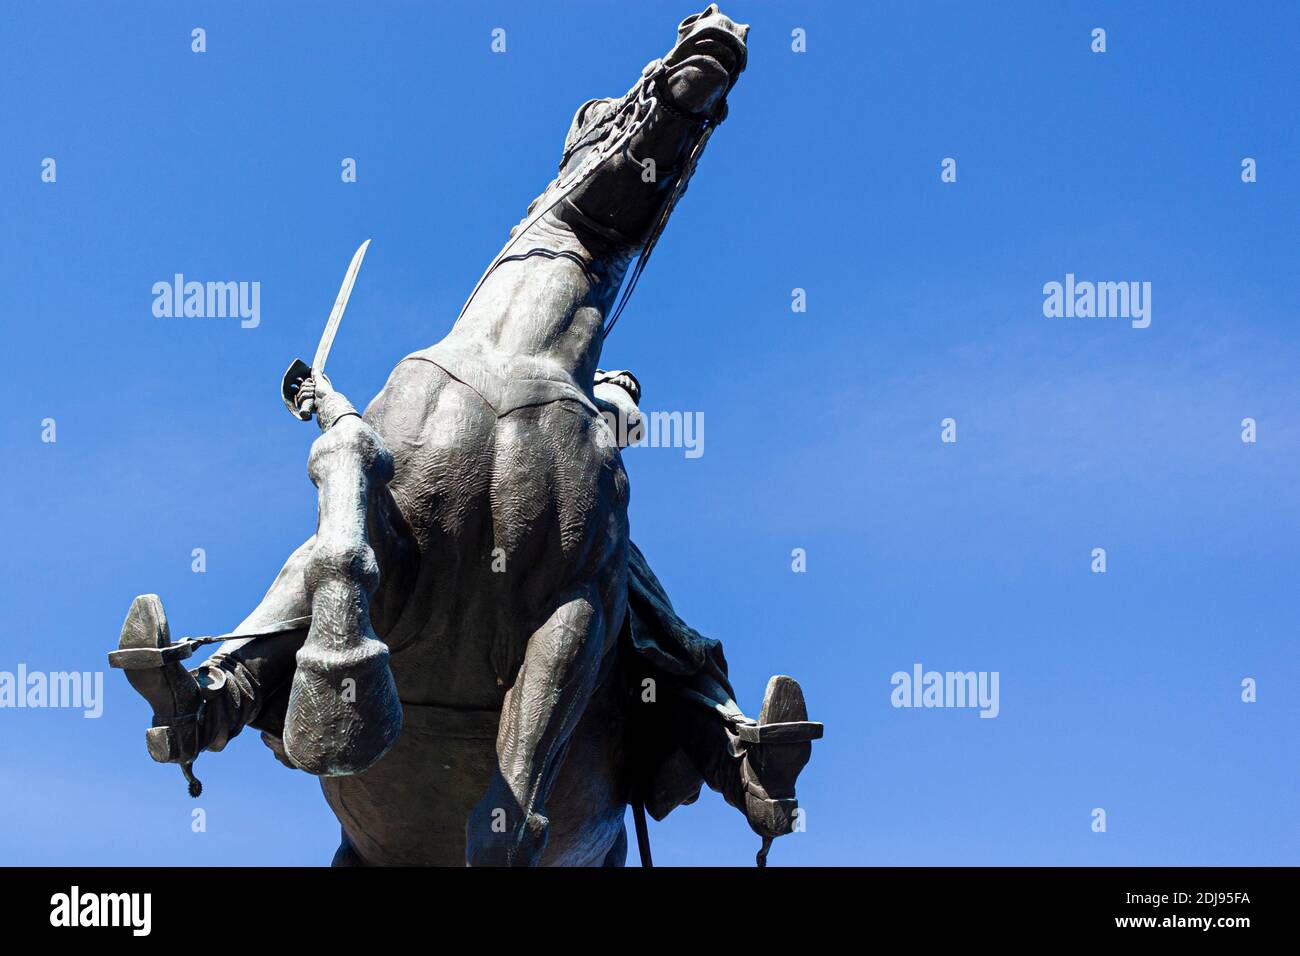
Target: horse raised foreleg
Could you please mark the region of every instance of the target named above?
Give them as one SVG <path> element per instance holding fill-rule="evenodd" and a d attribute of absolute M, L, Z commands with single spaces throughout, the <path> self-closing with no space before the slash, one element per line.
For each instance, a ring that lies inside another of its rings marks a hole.
<path fill-rule="evenodd" d="M 567 596 L 539 629 L 531 635 L 516 681 L 505 696 L 497 739 L 498 766 L 485 796 L 472 810 L 466 825 L 467 861 L 470 865 L 538 865 L 546 845 L 549 824 L 544 807 L 561 765 L 571 735 L 597 683 L 604 647 L 604 613 L 594 584 L 579 587 Z"/>
<path fill-rule="evenodd" d="M 393 459 L 379 435 L 339 393 L 324 388 L 319 380 L 313 398 L 322 433 L 310 451 L 308 473 L 318 488 L 319 518 L 315 543 L 307 557 L 304 577 L 311 606 L 311 624 L 306 640 L 299 649 L 284 726 L 283 747 L 293 764 L 318 776 L 361 773 L 381 757 L 395 741 L 401 726 L 401 707 L 388 663 L 388 648 L 375 634 L 370 618 L 370 598 L 379 584 L 380 569 L 370 538 L 369 507 L 393 475 Z"/>
<path fill-rule="evenodd" d="M 219 751 L 248 724 L 263 730 L 280 760 L 287 760 L 282 742 L 290 685 L 295 682 L 313 618 L 322 617 L 312 648 L 305 650 L 315 676 L 298 681 L 308 692 L 297 710 L 299 739 L 321 737 L 327 744 L 307 747 L 313 758 L 302 761 L 310 772 L 335 772 L 356 754 L 335 760 L 329 751 L 357 750 L 356 714 L 373 712 L 383 696 L 362 681 L 355 654 L 347 660 L 348 638 L 373 635 L 368 618 L 368 591 L 374 587 L 374 559 L 400 582 L 410 544 L 394 501 L 373 469 L 374 459 L 386 455 L 372 429 L 347 408 L 347 416 L 337 411 L 326 420 L 326 432 L 313 448 L 313 479 L 322 487 L 320 531 L 292 553 L 262 600 L 209 659 L 190 672 L 179 663 L 187 655 L 163 650 L 171 643 L 161 603 L 154 595 L 137 598 L 124 624 L 115 666 L 126 667 L 132 683 L 153 707 L 155 717 L 147 739 L 154 759 L 188 766 L 204 750 Z M 381 721 L 370 723 L 382 742 L 369 750 L 381 752 L 393 728 L 376 728 Z M 386 660 L 380 674 L 382 690 L 391 687 L 384 649 L 377 655 Z M 330 393 L 321 402 L 347 405 L 343 397 Z M 335 433 L 328 427 L 342 418 L 342 428 Z M 362 769 L 363 758 L 346 769 Z M 396 614 L 401 603 L 389 601 Z"/>

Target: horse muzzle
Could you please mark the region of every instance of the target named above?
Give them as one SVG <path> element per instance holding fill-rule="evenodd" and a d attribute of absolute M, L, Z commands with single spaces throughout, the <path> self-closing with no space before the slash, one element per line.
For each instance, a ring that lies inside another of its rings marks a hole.
<path fill-rule="evenodd" d="M 687 18 L 679 25 L 677 43 L 664 60 L 665 66 L 671 68 L 697 57 L 713 60 L 728 76 L 733 84 L 747 64 L 747 37 L 750 25 L 736 23 L 720 11 L 716 4 L 710 4 L 703 12 Z"/>

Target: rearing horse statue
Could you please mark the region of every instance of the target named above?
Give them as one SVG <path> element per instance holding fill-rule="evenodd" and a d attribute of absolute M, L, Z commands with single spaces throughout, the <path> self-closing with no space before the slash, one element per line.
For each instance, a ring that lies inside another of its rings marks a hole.
<path fill-rule="evenodd" d="M 809 723 L 799 685 L 774 677 L 757 722 L 744 716 L 733 700 L 720 647 L 683 624 L 628 534 L 628 479 L 608 416 L 635 414 L 640 387 L 632 375 L 599 370 L 603 341 L 686 185 L 710 134 L 726 116 L 728 94 L 746 65 L 747 30 L 712 6 L 682 22 L 672 51 L 649 64 L 626 96 L 584 103 L 567 134 L 558 176 L 531 205 L 442 341 L 404 357 L 362 415 L 317 371 L 298 383 L 297 408 L 314 412 L 322 432 L 308 460 L 320 507 L 317 533 L 292 554 L 263 599 L 210 659 L 191 673 L 179 664 L 190 648 L 172 644 L 159 600 L 147 594 L 134 602 L 112 660 L 154 707 L 149 753 L 186 770 L 203 750 L 219 750 L 245 726 L 254 726 L 283 763 L 317 775 L 344 832 L 336 864 L 622 864 L 628 844 L 623 821 L 628 801 L 659 818 L 709 784 L 737 807 L 766 842 L 796 827 L 794 783 L 821 725 Z"/>

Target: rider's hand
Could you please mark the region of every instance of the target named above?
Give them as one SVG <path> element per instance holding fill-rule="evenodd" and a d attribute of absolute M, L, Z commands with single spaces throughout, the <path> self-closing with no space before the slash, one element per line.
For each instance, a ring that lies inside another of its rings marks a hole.
<path fill-rule="evenodd" d="M 296 394 L 295 399 L 296 406 L 300 411 L 306 408 L 309 402 L 314 410 L 323 399 L 334 391 L 332 384 L 325 374 L 313 371 L 311 375 L 302 381 Z"/>

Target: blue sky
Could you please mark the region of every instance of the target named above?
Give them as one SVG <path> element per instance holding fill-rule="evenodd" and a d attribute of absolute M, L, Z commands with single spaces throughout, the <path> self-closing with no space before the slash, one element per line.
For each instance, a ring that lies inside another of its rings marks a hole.
<path fill-rule="evenodd" d="M 778 4 L 736 0 L 723 10 L 752 25 L 749 69 L 605 354 L 605 365 L 636 370 L 649 408 L 704 412 L 705 455 L 649 447 L 628 452 L 633 533 L 688 622 L 725 642 L 740 703 L 753 712 L 770 673 L 796 674 L 827 733 L 800 783 L 808 829 L 776 844 L 774 864 L 1297 864 L 1297 565 L 1300 554 L 1300 365 L 1295 37 L 1300 19 L 1293 4 Z M 316 518 L 304 460 L 315 430 L 293 422 L 278 403 L 278 380 L 291 357 L 310 354 L 353 248 L 374 239 L 329 367 L 334 383 L 360 403 L 375 393 L 398 358 L 444 335 L 481 270 L 552 174 L 573 109 L 591 96 L 620 94 L 669 43 L 691 3 L 77 4 L 11 3 L 0 31 L 4 126 L 0 293 L 8 353 L 0 383 L 4 518 L 0 670 L 100 670 L 133 594 L 161 593 L 177 633 L 217 633 L 245 616 Z M 281 768 L 250 732 L 200 763 L 208 832 L 195 834 L 179 771 L 151 763 L 142 743 L 148 708 L 110 671 L 102 719 L 59 710 L 0 710 L 0 864 L 317 864 L 329 861 L 338 831 L 313 779 Z M 658 863 L 749 865 L 758 841 L 721 798 L 709 796 L 651 829 Z M 924 668 L 1000 673 L 1000 714 L 890 707 L 891 674 Z M 151 286 L 179 272 L 192 279 L 261 282 L 261 321 L 153 317 Z M 1152 283 L 1152 322 L 1044 317 L 1042 286 L 1065 278 Z M 1090 573 L 1092 548 L 1107 549 L 1107 573 Z M 192 28 L 207 29 L 207 53 L 190 52 Z M 357 159 L 357 183 L 340 182 L 342 158 Z M 791 573 L 791 549 L 807 549 L 807 573 Z M 940 420 L 957 420 L 957 443 L 940 442 Z M 1092 28 L 1107 29 L 1107 52 L 1089 51 Z M 1241 442 L 1242 418 L 1258 421 L 1258 442 Z M 1244 677 L 1258 681 L 1258 702 L 1239 700 Z M 957 182 L 939 181 L 944 157 L 957 159 Z M 1242 158 L 1257 160 L 1258 182 L 1241 182 Z M 807 53 L 790 51 L 793 28 L 807 30 Z M 506 29 L 507 53 L 489 51 L 495 27 Z M 207 550 L 207 573 L 190 572 L 195 547 Z M 790 310 L 794 287 L 807 290 L 807 313 Z M 57 160 L 57 182 L 41 182 L 43 158 Z M 57 443 L 41 442 L 43 419 L 57 421 Z M 1107 833 L 1090 829 L 1095 807 L 1107 810 Z"/>

